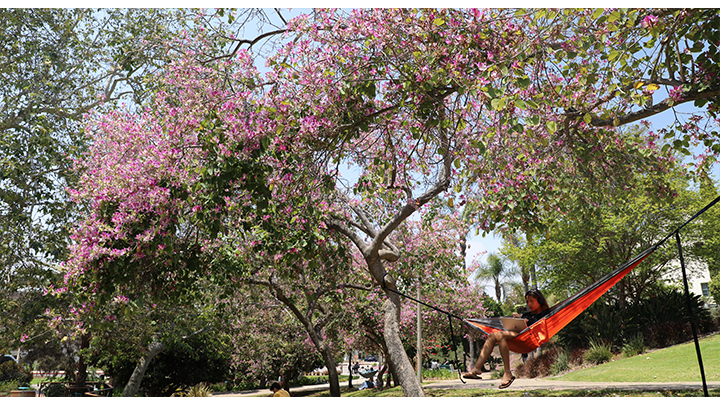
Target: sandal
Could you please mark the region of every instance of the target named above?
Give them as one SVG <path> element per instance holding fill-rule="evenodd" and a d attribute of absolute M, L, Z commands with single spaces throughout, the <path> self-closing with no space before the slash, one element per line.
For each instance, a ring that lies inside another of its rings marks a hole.
<path fill-rule="evenodd" d="M 463 374 L 463 378 L 470 379 L 481 379 L 483 378 L 479 375 L 473 372 L 471 372 Z"/>
<path fill-rule="evenodd" d="M 516 377 L 514 375 L 510 380 L 503 382 L 499 385 L 499 389 L 504 389 L 509 387 L 514 381 Z"/>

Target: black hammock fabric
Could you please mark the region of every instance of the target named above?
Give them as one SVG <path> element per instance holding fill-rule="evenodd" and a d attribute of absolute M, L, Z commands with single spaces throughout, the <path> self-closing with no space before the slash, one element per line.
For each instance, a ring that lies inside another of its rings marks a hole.
<path fill-rule="evenodd" d="M 571 297 L 551 307 L 548 314 L 522 331 L 514 338 L 507 340 L 509 349 L 517 353 L 529 353 L 548 341 L 553 336 L 573 320 L 659 247 L 659 244 L 646 250 L 631 260 Z M 505 330 L 502 325 L 500 318 L 470 319 L 463 319 L 467 324 L 480 330 L 486 334 Z"/>

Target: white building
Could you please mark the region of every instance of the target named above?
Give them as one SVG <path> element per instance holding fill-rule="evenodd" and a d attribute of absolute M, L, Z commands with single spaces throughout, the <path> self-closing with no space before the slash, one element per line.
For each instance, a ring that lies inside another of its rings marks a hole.
<path fill-rule="evenodd" d="M 702 296 L 710 307 L 717 305 L 709 293 L 710 274 L 706 263 L 697 261 L 686 261 L 686 270 L 689 290 L 693 294 Z M 666 282 L 669 284 L 683 286 L 682 270 L 679 261 L 675 260 L 670 263 L 670 267 L 673 269 L 666 274 Z"/>

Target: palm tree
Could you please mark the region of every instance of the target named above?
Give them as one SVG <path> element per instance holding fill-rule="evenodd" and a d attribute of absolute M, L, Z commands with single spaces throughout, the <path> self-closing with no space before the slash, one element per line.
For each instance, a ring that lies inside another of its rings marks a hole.
<path fill-rule="evenodd" d="M 537 288 L 537 283 L 535 275 L 535 264 L 524 265 L 520 262 L 520 269 L 521 277 L 523 285 L 525 291 L 528 291 L 530 287 L 530 280 L 534 281 L 533 282 L 532 288 Z M 503 239 L 512 247 L 518 249 L 523 249 L 523 239 L 519 233 L 515 232 L 503 232 L 502 235 Z"/>
<path fill-rule="evenodd" d="M 487 263 L 479 267 L 475 271 L 475 281 L 489 281 L 493 283 L 498 303 L 502 302 L 503 293 L 511 277 L 515 275 L 516 272 L 514 268 L 506 265 L 506 259 L 494 253 L 490 253 L 487 258 Z"/>

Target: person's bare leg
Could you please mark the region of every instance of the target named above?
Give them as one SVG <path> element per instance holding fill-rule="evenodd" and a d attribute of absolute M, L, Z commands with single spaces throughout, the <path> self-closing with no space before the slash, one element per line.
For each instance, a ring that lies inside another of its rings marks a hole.
<path fill-rule="evenodd" d="M 473 368 L 468 373 L 480 375 L 482 371 L 482 367 L 489 357 L 496 343 L 499 336 L 493 332 L 488 338 L 482 348 L 479 356 Z"/>
<path fill-rule="evenodd" d="M 506 371 L 506 373 L 510 373 L 510 375 L 505 374 L 503 380 L 506 376 L 508 380 L 513 377 L 512 376 L 509 366 L 509 349 L 506 340 L 517 336 L 516 332 L 503 331 L 490 334 L 483 347 L 481 350 L 479 357 L 473 368 L 468 372 L 471 374 L 480 374 L 482 371 L 482 367 L 490 356 L 495 345 L 498 344 Z M 503 350 L 503 345 L 505 349 Z"/>
<path fill-rule="evenodd" d="M 498 343 L 498 347 L 501 355 L 504 367 L 504 373 L 501 382 L 506 382 L 511 380 L 513 376 L 511 369 L 510 361 L 509 356 L 509 350 L 508 345 L 506 339 L 501 339 Z"/>

